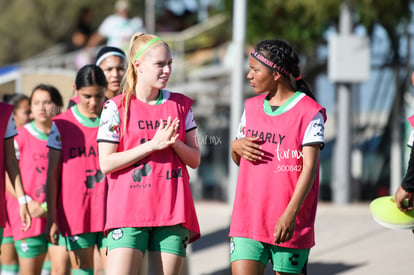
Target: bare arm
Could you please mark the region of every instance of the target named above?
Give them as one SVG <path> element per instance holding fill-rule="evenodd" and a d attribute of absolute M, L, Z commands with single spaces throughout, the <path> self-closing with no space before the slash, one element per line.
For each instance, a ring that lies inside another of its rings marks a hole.
<path fill-rule="evenodd" d="M 46 189 L 46 200 L 48 208 L 47 217 L 47 223 L 46 236 L 48 240 L 52 243 L 57 244 L 59 231 L 56 221 L 57 194 L 60 183 L 60 171 L 61 151 L 49 148 L 49 159 L 47 172 Z"/>
<path fill-rule="evenodd" d="M 163 121 L 160 119 L 160 126 L 152 139 L 129 150 L 120 152 L 117 152 L 117 144 L 102 142 L 98 143 L 99 157 L 99 161 L 102 172 L 106 174 L 109 173 L 120 170 L 129 166 L 144 158 L 155 151 L 164 149 L 175 143 L 178 136 L 176 129 L 179 122 L 176 118 L 173 122 L 169 116 L 165 126 Z"/>
<path fill-rule="evenodd" d="M 152 151 L 151 144 L 147 142 L 140 145 L 127 151 L 117 152 L 118 145 L 113 143 L 99 142 L 98 146 L 99 154 L 99 160 L 101 171 L 105 174 L 117 171 L 127 167 L 144 158 L 149 155 Z"/>
<path fill-rule="evenodd" d="M 6 176 L 5 178 L 6 184 L 5 188 L 6 186 L 6 191 L 12 196 L 16 199 L 17 199 L 17 196 L 14 189 L 13 185 L 7 172 L 6 171 Z"/>
<path fill-rule="evenodd" d="M 20 171 L 16 157 L 14 145 L 14 138 L 9 138 L 4 141 L 4 152 L 7 159 L 5 165 L 6 171 L 10 179 L 10 183 L 15 195 L 19 198 L 25 196 L 25 194 L 22 183 L 21 178 Z M 31 220 L 30 213 L 27 207 L 27 204 L 20 204 L 20 214 L 23 225 L 23 230 L 25 231 L 29 229 L 31 225 Z"/>
<path fill-rule="evenodd" d="M 89 39 L 86 45 L 88 47 L 95 47 L 102 43 L 106 38 L 97 32 L 95 32 Z"/>
<path fill-rule="evenodd" d="M 26 199 L 27 205 L 29 212 L 32 217 L 45 217 L 46 212 L 41 206 L 41 204 L 32 198 L 30 196 L 26 195 Z M 10 195 L 16 199 L 18 199 L 18 197 L 15 191 L 12 183 L 8 174 L 7 172 L 5 177 L 6 183 L 6 190 Z"/>
<path fill-rule="evenodd" d="M 414 191 L 414 149 L 411 149 L 410 156 L 410 157 L 406 174 L 400 187 L 395 193 L 394 196 L 397 207 L 402 211 L 412 210 L 413 208 L 413 200 L 408 200 L 408 204 L 406 206 L 403 202 L 407 199 L 411 198 Z"/>
<path fill-rule="evenodd" d="M 280 243 L 288 241 L 292 237 L 295 226 L 296 215 L 297 215 L 302 205 L 314 183 L 319 168 L 320 144 L 309 146 L 303 146 L 303 169 L 300 175 L 291 199 L 286 209 L 276 224 L 274 233 L 275 243 Z"/>
<path fill-rule="evenodd" d="M 196 134 L 196 129 L 194 129 L 185 133 L 185 143 L 178 139 L 176 141 L 172 147 L 174 151 L 185 165 L 187 165 L 194 169 L 198 167 L 200 163 L 200 152 L 198 144 L 198 142 Z"/>

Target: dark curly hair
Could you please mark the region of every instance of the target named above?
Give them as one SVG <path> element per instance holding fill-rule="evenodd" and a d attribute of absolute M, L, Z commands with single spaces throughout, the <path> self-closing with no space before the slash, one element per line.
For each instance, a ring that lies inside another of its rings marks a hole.
<path fill-rule="evenodd" d="M 300 74 L 299 63 L 299 58 L 297 54 L 293 48 L 290 44 L 284 41 L 280 40 L 265 40 L 260 42 L 256 45 L 255 49 L 276 64 L 285 69 L 282 71 L 280 71 L 281 74 L 289 78 L 292 86 L 295 90 L 299 90 L 315 100 L 315 96 L 314 96 L 306 82 L 302 78 Z M 283 72 L 286 71 L 287 73 Z"/>

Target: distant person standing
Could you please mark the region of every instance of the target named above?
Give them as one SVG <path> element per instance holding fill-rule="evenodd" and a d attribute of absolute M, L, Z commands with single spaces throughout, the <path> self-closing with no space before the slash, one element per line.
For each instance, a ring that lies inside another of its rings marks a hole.
<path fill-rule="evenodd" d="M 128 50 L 130 40 L 134 33 L 139 32 L 145 32 L 143 21 L 140 17 L 136 16 L 131 18 L 129 12 L 130 10 L 128 1 L 122 0 L 118 0 L 115 5 L 115 13 L 111 15 L 104 19 L 104 20 L 98 28 L 97 32 L 95 32 L 88 43 L 88 46 L 94 47 L 102 43 L 106 38 L 106 45 L 111 46 L 117 47 L 123 49 L 124 51 Z"/>
<path fill-rule="evenodd" d="M 88 42 L 89 38 L 93 35 L 94 31 L 94 29 L 92 26 L 93 17 L 93 13 L 92 9 L 88 6 L 85 6 L 80 9 L 75 29 L 73 33 L 72 34 L 72 39 L 71 37 L 72 45 L 73 49 L 79 49 L 85 46 Z"/>
<path fill-rule="evenodd" d="M 76 51 L 74 60 L 75 66 L 78 69 L 92 62 L 94 53 L 94 49 L 87 47 L 88 42 L 95 32 L 96 28 L 93 24 L 93 9 L 89 6 L 84 6 L 80 8 L 76 24 L 72 33 L 71 40 L 68 44 L 67 52 Z"/>

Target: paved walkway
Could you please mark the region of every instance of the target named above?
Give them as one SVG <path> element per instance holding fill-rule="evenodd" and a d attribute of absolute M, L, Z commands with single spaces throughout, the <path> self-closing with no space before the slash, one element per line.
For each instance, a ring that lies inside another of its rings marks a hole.
<path fill-rule="evenodd" d="M 316 246 L 311 250 L 310 261 L 308 267 L 308 274 L 313 275 L 372 275 L 414 274 L 414 235 L 409 231 L 387 229 L 380 226 L 373 221 L 367 203 L 362 203 L 339 206 L 327 203 L 319 203 L 316 224 Z M 203 201 L 197 201 L 196 206 L 199 219 L 202 237 L 192 245 L 187 262 L 188 275 L 230 275 L 229 262 L 228 231 L 231 209 L 227 204 L 219 202 Z M 272 274 L 268 268 L 265 275 Z"/>

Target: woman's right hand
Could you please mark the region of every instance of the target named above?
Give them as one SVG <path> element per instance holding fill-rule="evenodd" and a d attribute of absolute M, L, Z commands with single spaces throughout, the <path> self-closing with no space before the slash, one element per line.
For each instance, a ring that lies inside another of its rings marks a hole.
<path fill-rule="evenodd" d="M 260 141 L 258 137 L 246 137 L 238 139 L 237 139 L 233 141 L 231 147 L 233 152 L 247 160 L 253 162 L 257 161 L 262 159 L 262 157 L 264 154 L 261 150 L 261 146 L 256 142 Z"/>
<path fill-rule="evenodd" d="M 175 143 L 178 136 L 177 130 L 178 130 L 179 122 L 178 118 L 173 119 L 172 121 L 170 115 L 164 125 L 164 121 L 160 119 L 160 125 L 156 132 L 154 136 L 149 142 L 151 142 L 152 147 L 153 151 L 160 150 L 164 149 Z"/>
<path fill-rule="evenodd" d="M 398 208 L 402 211 L 405 212 L 413 209 L 413 199 L 411 193 L 406 191 L 401 187 L 396 191 L 396 192 L 394 195 L 394 199 Z M 405 204 L 404 201 L 408 199 L 408 203 Z"/>

